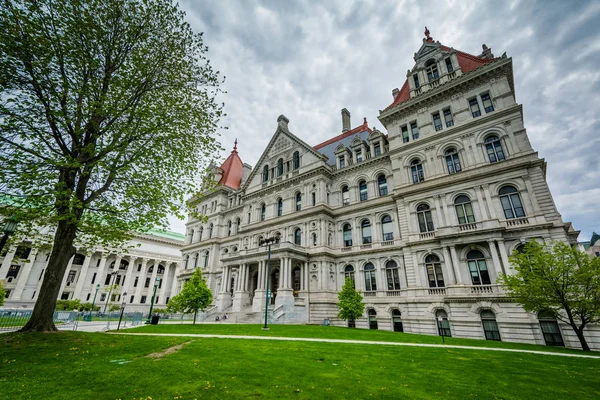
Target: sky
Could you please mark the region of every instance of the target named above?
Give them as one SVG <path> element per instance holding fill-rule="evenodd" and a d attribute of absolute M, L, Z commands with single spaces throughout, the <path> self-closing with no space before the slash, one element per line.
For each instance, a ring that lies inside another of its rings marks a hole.
<path fill-rule="evenodd" d="M 353 127 L 361 124 L 365 116 L 370 126 L 385 131 L 378 119 L 379 112 L 392 102 L 392 89 L 401 87 L 406 77 L 406 71 L 414 66 L 413 55 L 421 46 L 425 25 L 435 41 L 478 56 L 484 42 L 498 58 L 505 52 L 513 59 L 516 101 L 524 107 L 524 123 L 533 147 L 548 163 L 547 179 L 556 204 L 564 220 L 573 222 L 575 229 L 581 230 L 579 241 L 589 240 L 593 230 L 600 231 L 600 91 L 600 1 L 476 1 L 470 0 L 422 1 L 360 1 L 338 0 L 316 1 L 235 1 L 181 0 L 180 6 L 187 12 L 187 20 L 195 31 L 203 32 L 210 62 L 226 78 L 222 87 L 227 93 L 221 96 L 227 115 L 221 123 L 228 128 L 221 131 L 220 142 L 224 148 L 223 159 L 229 154 L 237 137 L 239 154 L 244 162 L 254 166 L 276 129 L 278 115 L 283 114 L 290 118 L 289 130 L 309 144 L 315 145 L 341 133 L 341 108 L 351 111 Z M 185 222 L 172 218 L 170 228 L 181 233 L 185 231 Z"/>

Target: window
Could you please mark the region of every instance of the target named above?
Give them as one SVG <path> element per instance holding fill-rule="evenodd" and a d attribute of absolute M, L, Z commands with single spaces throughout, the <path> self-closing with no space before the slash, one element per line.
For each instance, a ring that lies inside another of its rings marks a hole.
<path fill-rule="evenodd" d="M 413 141 L 419 138 L 419 129 L 416 122 L 413 122 L 410 124 Z"/>
<path fill-rule="evenodd" d="M 411 163 L 411 172 L 413 183 L 418 183 L 424 181 L 424 173 L 422 164 L 420 160 L 418 159 L 414 159 Z"/>
<path fill-rule="evenodd" d="M 140 277 L 135 277 L 134 283 L 133 287 L 137 287 L 138 286 L 139 278 Z"/>
<path fill-rule="evenodd" d="M 231 236 L 232 232 L 232 222 L 230 219 L 228 222 L 228 231 L 227 236 Z"/>
<path fill-rule="evenodd" d="M 342 205 L 344 205 L 345 206 L 350 204 L 350 195 L 348 186 L 344 185 L 342 188 L 341 193 L 342 191 Z"/>
<path fill-rule="evenodd" d="M 407 126 L 403 126 L 401 129 L 402 131 L 403 143 L 405 143 L 409 142 L 409 137 L 408 130 Z"/>
<path fill-rule="evenodd" d="M 136 296 L 132 295 L 131 295 L 130 299 L 130 303 L 133 303 L 134 301 L 134 297 Z"/>
<path fill-rule="evenodd" d="M 451 111 L 449 108 L 443 110 L 444 118 L 446 125 L 446 127 L 450 127 L 454 125 L 453 118 Z"/>
<path fill-rule="evenodd" d="M 439 335 L 442 336 L 451 337 L 451 331 L 449 322 L 448 317 L 446 311 L 442 310 L 438 310 L 436 313 L 436 317 Z"/>
<path fill-rule="evenodd" d="M 488 310 L 483 310 L 485 311 L 481 311 L 480 315 L 486 340 L 493 340 L 500 341 L 501 339 L 500 334 L 495 315 L 492 311 Z"/>
<path fill-rule="evenodd" d="M 458 221 L 459 224 L 474 223 L 475 219 L 472 208 L 471 202 L 469 197 L 465 195 L 460 195 L 455 199 L 454 203 Z"/>
<path fill-rule="evenodd" d="M 420 232 L 422 233 L 434 231 L 434 226 L 430 209 L 429 205 L 425 204 L 421 204 L 416 208 Z"/>
<path fill-rule="evenodd" d="M 11 265 L 7 273 L 6 278 L 10 278 L 11 277 L 15 279 L 17 278 L 19 271 L 21 267 L 18 265 Z"/>
<path fill-rule="evenodd" d="M 317 246 L 317 236 L 314 232 L 312 235 L 312 240 L 313 246 Z"/>
<path fill-rule="evenodd" d="M 184 269 L 187 269 L 188 268 L 189 260 L 190 256 L 188 254 L 185 259 Z"/>
<path fill-rule="evenodd" d="M 375 291 L 377 290 L 376 285 L 376 274 L 374 266 L 372 263 L 368 263 L 364 266 L 365 284 L 365 291 Z"/>
<path fill-rule="evenodd" d="M 194 259 L 194 265 L 193 267 L 194 269 L 197 268 L 198 265 L 199 253 L 196 253 Z"/>
<path fill-rule="evenodd" d="M 76 265 L 81 265 L 84 263 L 85 259 L 85 255 L 78 253 L 74 256 L 73 260 L 73 264 Z"/>
<path fill-rule="evenodd" d="M 296 211 L 300 211 L 302 207 L 302 196 L 300 192 L 297 192 L 295 198 L 296 196 Z"/>
<path fill-rule="evenodd" d="M 282 176 L 283 174 L 283 159 L 280 158 L 277 162 L 277 176 Z"/>
<path fill-rule="evenodd" d="M 426 64 L 426 72 L 429 83 L 439 78 L 439 74 L 438 70 L 437 65 L 434 60 L 429 60 Z"/>
<path fill-rule="evenodd" d="M 301 230 L 300 228 L 296 228 L 294 232 L 294 243 L 297 245 L 301 245 Z"/>
<path fill-rule="evenodd" d="M 388 215 L 384 215 L 381 220 L 383 241 L 390 241 L 394 239 L 393 231 L 392 218 Z"/>
<path fill-rule="evenodd" d="M 249 211 L 247 214 L 247 223 L 250 224 L 251 220 L 251 214 Z"/>
<path fill-rule="evenodd" d="M 150 286 L 150 282 L 151 278 L 149 276 L 148 279 L 147 277 L 144 285 L 144 288 L 148 288 Z"/>
<path fill-rule="evenodd" d="M 453 67 L 452 62 L 450 57 L 449 57 L 445 59 L 445 62 L 448 73 L 454 72 L 453 71 Z"/>
<path fill-rule="evenodd" d="M 374 156 L 379 156 L 381 153 L 381 147 L 379 142 L 374 144 Z"/>
<path fill-rule="evenodd" d="M 360 197 L 360 201 L 364 201 L 368 199 L 368 195 L 367 186 L 366 182 L 364 180 L 359 182 L 359 189 Z"/>
<path fill-rule="evenodd" d="M 200 242 L 202 240 L 203 232 L 203 227 L 200 227 L 198 233 L 198 241 Z"/>
<path fill-rule="evenodd" d="M 280 197 L 277 201 L 277 215 L 278 217 L 282 216 L 283 210 L 283 201 Z"/>
<path fill-rule="evenodd" d="M 300 165 L 300 155 L 298 151 L 297 151 L 293 153 L 293 169 L 295 170 L 299 169 Z"/>
<path fill-rule="evenodd" d="M 204 257 L 203 264 L 203 268 L 207 268 L 208 266 L 209 255 L 209 251 L 206 251 L 204 254 L 203 259 Z M 162 283 L 162 280 L 161 281 Z"/>
<path fill-rule="evenodd" d="M 372 241 L 371 225 L 369 219 L 364 219 L 361 224 L 362 242 L 364 244 L 370 244 Z"/>
<path fill-rule="evenodd" d="M 339 168 L 344 168 L 345 166 L 345 158 L 344 156 L 340 156 L 339 159 Z"/>
<path fill-rule="evenodd" d="M 236 233 L 238 233 L 240 228 L 241 222 L 241 220 L 238 216 L 238 219 L 237 217 L 235 221 L 236 229 Z"/>
<path fill-rule="evenodd" d="M 388 290 L 392 291 L 395 290 L 400 290 L 400 284 L 398 271 L 398 267 L 396 261 L 391 260 L 386 263 L 386 274 L 387 280 Z"/>
<path fill-rule="evenodd" d="M 104 285 L 105 284 L 106 285 L 110 285 L 110 283 L 112 276 L 111 274 L 107 274 L 105 281 Z"/>
<path fill-rule="evenodd" d="M 145 295 L 141 296 L 140 302 L 141 304 L 145 304 L 146 302 L 147 296 L 143 296 Z"/>
<path fill-rule="evenodd" d="M 388 192 L 387 180 L 384 174 L 382 174 L 378 176 L 377 180 L 378 184 L 379 194 L 381 196 L 385 196 L 389 193 Z"/>
<path fill-rule="evenodd" d="M 89 301 L 91 296 L 91 293 L 88 293 L 86 296 L 86 301 Z M 36 292 L 35 290 L 32 296 L 32 300 L 35 296 Z"/>
<path fill-rule="evenodd" d="M 425 258 L 427 277 L 428 277 L 429 287 L 433 288 L 437 288 L 444 287 L 445 285 L 440 259 L 435 255 L 429 255 Z"/>
<path fill-rule="evenodd" d="M 450 174 L 456 173 L 461 171 L 461 166 L 460 161 L 457 150 L 454 148 L 450 148 L 445 152 L 445 156 L 448 172 Z"/>
<path fill-rule="evenodd" d="M 490 163 L 495 163 L 493 162 L 501 161 L 505 159 L 505 155 L 503 150 L 502 145 L 498 136 L 492 135 L 485 139 L 485 143 L 486 149 Z"/>
<path fill-rule="evenodd" d="M 72 270 L 70 271 L 69 272 L 67 278 L 67 284 L 69 284 L 75 282 L 75 278 L 77 273 L 77 271 Z M 118 281 L 117 284 L 119 283 Z"/>
<path fill-rule="evenodd" d="M 432 115 L 435 129 L 437 131 L 439 131 L 443 129 L 442 121 L 439 112 L 436 113 Z"/>
<path fill-rule="evenodd" d="M 352 230 L 351 226 L 348 223 L 343 226 L 343 236 L 344 246 L 347 247 L 351 247 L 352 245 Z"/>
<path fill-rule="evenodd" d="M 352 265 L 347 265 L 344 270 L 345 279 L 351 279 L 353 283 L 355 282 L 354 271 L 354 269 Z"/>
<path fill-rule="evenodd" d="M 140 264 L 142 263 L 138 264 L 137 272 L 140 272 L 142 267 L 142 264 Z"/>
<path fill-rule="evenodd" d="M 467 261 L 473 285 L 486 285 L 491 284 L 489 273 L 485 259 L 485 258 L 482 252 L 477 250 L 472 250 L 467 253 Z"/>
<path fill-rule="evenodd" d="M 107 295 L 106 293 L 102 293 L 101 296 L 100 300 L 101 302 L 106 300 Z"/>
<path fill-rule="evenodd" d="M 263 183 L 268 181 L 269 175 L 269 166 L 267 165 L 265 165 L 263 169 Z"/>
<path fill-rule="evenodd" d="M 94 273 L 92 277 L 91 285 L 92 284 L 96 283 L 95 282 L 95 278 L 96 280 L 97 273 Z M 39 280 L 41 280 L 42 275 L 43 277 L 43 271 L 45 270 L 42 270 L 42 274 L 41 272 Z"/>
<path fill-rule="evenodd" d="M 484 93 L 486 94 L 481 95 L 481 98 L 484 110 L 488 113 L 494 111 L 493 103 L 492 102 L 489 93 Z"/>
<path fill-rule="evenodd" d="M 469 100 L 469 106 L 473 117 L 477 117 L 481 115 L 481 113 L 478 102 L 476 98 L 474 98 Z"/>
<path fill-rule="evenodd" d="M 362 155 L 362 151 L 361 149 L 357 149 L 355 152 L 356 156 L 356 160 L 357 162 L 361 162 L 363 159 Z"/>
<path fill-rule="evenodd" d="M 213 226 L 212 222 L 209 226 L 209 230 L 208 234 L 209 233 L 208 237 L 211 238 L 212 238 L 214 224 Z"/>
<path fill-rule="evenodd" d="M 525 216 L 524 209 L 517 189 L 512 186 L 506 186 L 501 188 L 499 192 L 500 199 L 504 212 L 505 218 L 507 219 L 520 218 Z"/>
<path fill-rule="evenodd" d="M 417 74 L 416 74 L 412 76 L 414 77 L 413 78 L 415 89 L 417 89 L 421 86 L 420 85 L 419 79 Z"/>
<path fill-rule="evenodd" d="M 31 247 L 25 246 L 18 246 L 15 252 L 14 257 L 18 259 L 22 259 L 24 260 L 28 259 L 29 256 L 31 252 Z"/>
<path fill-rule="evenodd" d="M 313 192 L 311 194 L 311 202 L 312 206 L 315 206 L 316 204 L 316 194 L 317 193 Z"/>
<path fill-rule="evenodd" d="M 540 323 L 540 327 L 546 343 L 546 345 L 553 346 L 564 346 L 564 344 L 560 330 L 554 314 L 550 311 L 541 311 L 538 315 L 538 319 Z"/>
<path fill-rule="evenodd" d="M 392 312 L 392 316 L 393 328 L 394 332 L 403 332 L 403 325 L 400 311 L 396 309 L 395 308 Z"/>
<path fill-rule="evenodd" d="M 369 329 L 377 330 L 378 328 L 377 318 L 377 314 L 375 310 L 373 309 L 369 309 L 368 313 Z"/>
<path fill-rule="evenodd" d="M 264 221 L 266 217 L 266 205 L 264 203 L 261 205 L 261 209 L 260 220 L 263 221 Z"/>

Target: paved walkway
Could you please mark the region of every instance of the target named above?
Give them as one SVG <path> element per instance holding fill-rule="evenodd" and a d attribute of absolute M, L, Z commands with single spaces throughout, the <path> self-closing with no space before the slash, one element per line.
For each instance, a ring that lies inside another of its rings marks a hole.
<path fill-rule="evenodd" d="M 141 336 L 155 336 L 178 337 L 207 338 L 239 339 L 262 340 L 289 341 L 320 342 L 354 344 L 384 345 L 393 346 L 422 347 L 439 348 L 464 349 L 486 351 L 501 351 L 508 352 L 537 354 L 553 356 L 583 358 L 594 358 L 600 360 L 600 356 L 570 353 L 550 352 L 531 350 L 481 347 L 471 346 L 463 346 L 439 344 L 426 344 L 414 343 L 369 341 L 357 340 L 311 338 L 279 337 L 269 336 L 220 335 L 218 334 L 187 334 L 165 333 L 137 333 L 115 332 L 108 332 L 108 334 Z"/>

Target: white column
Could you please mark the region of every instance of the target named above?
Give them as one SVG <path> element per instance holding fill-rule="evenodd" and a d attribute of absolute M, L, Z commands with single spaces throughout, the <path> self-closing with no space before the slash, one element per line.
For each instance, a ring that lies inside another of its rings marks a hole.
<path fill-rule="evenodd" d="M 93 254 L 87 254 L 83 264 L 77 280 L 73 298 L 76 299 L 80 298 L 83 287 L 87 278 L 89 267 Z"/>
<path fill-rule="evenodd" d="M 447 246 L 444 246 L 443 249 L 444 256 L 445 262 L 444 262 L 446 269 L 446 273 L 448 273 L 450 278 L 451 276 L 452 278 L 451 283 L 454 284 L 457 282 L 457 279 L 452 260 L 449 250 Z"/>
<path fill-rule="evenodd" d="M 127 277 L 127 284 L 124 283 L 123 288 L 124 286 L 124 292 L 127 292 L 129 297 L 134 294 L 136 288 L 133 287 L 133 286 L 135 279 L 135 275 L 137 267 L 136 266 L 136 261 L 138 260 L 137 256 L 136 258 L 130 257 L 130 261 L 129 266 L 126 277 Z M 138 283 L 139 285 L 139 281 L 138 279 Z"/>
<path fill-rule="evenodd" d="M 149 260 L 143 257 L 141 265 L 142 263 L 141 273 L 138 280 L 138 284 L 136 288 L 135 287 L 134 304 L 135 302 L 139 303 L 141 298 L 141 292 L 146 278 L 147 264 Z"/>
<path fill-rule="evenodd" d="M 121 283 L 121 289 L 120 291 L 121 295 L 126 292 L 130 295 L 131 295 L 129 288 L 131 281 L 133 278 L 133 273 L 135 266 L 135 259 L 131 257 L 129 257 L 128 261 L 129 263 L 122 280 Z M 122 297 L 121 300 L 122 302 Z"/>
<path fill-rule="evenodd" d="M 63 292 L 66 285 L 67 280 L 69 273 L 70 270 L 72 266 L 74 258 L 74 256 L 72 256 L 69 261 L 66 268 L 65 273 L 63 277 L 62 282 L 60 288 L 60 290 L 58 294 L 59 298 L 61 297 Z"/>
<path fill-rule="evenodd" d="M 436 210 L 437 220 L 437 227 L 447 226 L 442 216 L 441 203 L 440 205 L 439 195 L 435 195 L 437 196 L 434 196 L 434 201 Z"/>
<path fill-rule="evenodd" d="M 165 271 L 163 274 L 163 280 L 161 284 L 159 299 L 162 305 L 163 303 L 164 305 L 166 297 L 165 296 L 168 283 L 169 271 L 171 267 L 170 263 L 165 266 Z"/>
<path fill-rule="evenodd" d="M 3 262 L 0 266 L 0 271 L 4 271 L 5 269 L 7 270 L 11 264 L 14 258 L 14 256 L 16 252 L 17 247 L 12 246 L 14 247 L 10 247 L 7 253 L 4 258 Z M 2 276 L 6 275 L 3 272 Z"/>
<path fill-rule="evenodd" d="M 479 187 L 475 187 L 475 191 L 477 196 L 478 203 L 481 215 L 481 220 L 485 220 L 490 218 L 486 210 L 485 203 L 482 194 L 483 188 L 484 187 L 480 186 Z"/>
<path fill-rule="evenodd" d="M 37 254 L 37 249 L 31 251 L 27 260 L 23 265 L 23 269 L 20 273 L 19 279 L 17 281 L 15 289 L 11 299 L 16 300 L 25 300 L 21 298 L 23 290 L 29 278 L 32 268 L 33 264 L 35 261 Z"/>
<path fill-rule="evenodd" d="M 485 197 L 487 201 L 488 205 L 488 209 L 490 214 L 490 218 L 492 219 L 496 219 L 497 218 L 494 205 L 492 202 L 491 196 L 489 191 L 489 187 L 490 186 L 486 185 L 484 187 L 483 185 Z"/>
<path fill-rule="evenodd" d="M 462 277 L 462 273 L 461 275 L 459 260 L 458 255 L 457 255 L 455 246 L 450 246 L 450 251 L 452 263 L 457 281 L 458 285 L 464 283 Z"/>
<path fill-rule="evenodd" d="M 493 240 L 489 240 L 488 242 L 491 255 L 494 266 L 493 282 L 494 281 L 495 281 L 500 271 L 502 271 L 502 267 L 501 267 L 499 259 L 497 249 L 496 251 L 495 243 Z M 492 281 L 491 277 L 490 278 Z"/>
<path fill-rule="evenodd" d="M 177 285 L 178 281 L 177 276 L 177 264 L 175 264 L 174 267 L 174 273 L 171 287 L 170 298 L 171 298 L 177 295 Z"/>
<path fill-rule="evenodd" d="M 497 241 L 499 249 L 500 255 L 501 260 L 503 264 L 503 272 L 509 275 L 513 273 L 513 270 L 511 265 L 509 261 L 508 254 L 505 245 L 504 240 L 500 239 L 499 239 Z"/>
<path fill-rule="evenodd" d="M 156 282 L 157 273 L 159 264 L 160 264 L 160 260 L 155 260 L 154 262 L 153 271 L 151 277 L 150 283 L 148 289 L 147 298 L 150 302 L 154 293 L 154 286 Z"/>

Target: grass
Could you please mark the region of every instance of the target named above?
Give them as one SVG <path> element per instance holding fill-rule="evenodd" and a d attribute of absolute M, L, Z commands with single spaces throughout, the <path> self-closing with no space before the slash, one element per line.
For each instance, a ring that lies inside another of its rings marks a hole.
<path fill-rule="evenodd" d="M 51 334 L 0 334 L 0 398 L 19 399 L 189 399 L 265 398 L 292 399 L 351 399 L 367 398 L 390 399 L 406 398 L 417 399 L 439 398 L 462 399 L 468 398 L 525 399 L 587 399 L 600 397 L 600 360 L 519 353 L 489 352 L 465 349 L 395 347 L 353 344 L 292 342 L 109 335 L 98 333 L 63 332 Z M 182 349 L 160 358 L 153 359 L 144 356 L 187 342 Z"/>
<path fill-rule="evenodd" d="M 291 325 L 271 324 L 268 331 L 262 331 L 262 325 L 250 324 L 161 324 L 157 325 L 146 325 L 138 328 L 128 329 L 127 333 L 170 333 L 193 334 L 212 334 L 235 335 L 293 337 L 304 338 L 316 338 L 358 340 L 388 342 L 418 343 L 429 344 L 442 344 L 442 338 L 438 336 L 394 332 L 381 330 L 351 329 L 343 327 L 308 325 Z M 584 354 L 581 350 L 518 343 L 446 337 L 445 344 L 463 346 L 488 347 L 567 353 Z M 593 354 L 600 357 L 598 353 Z"/>

